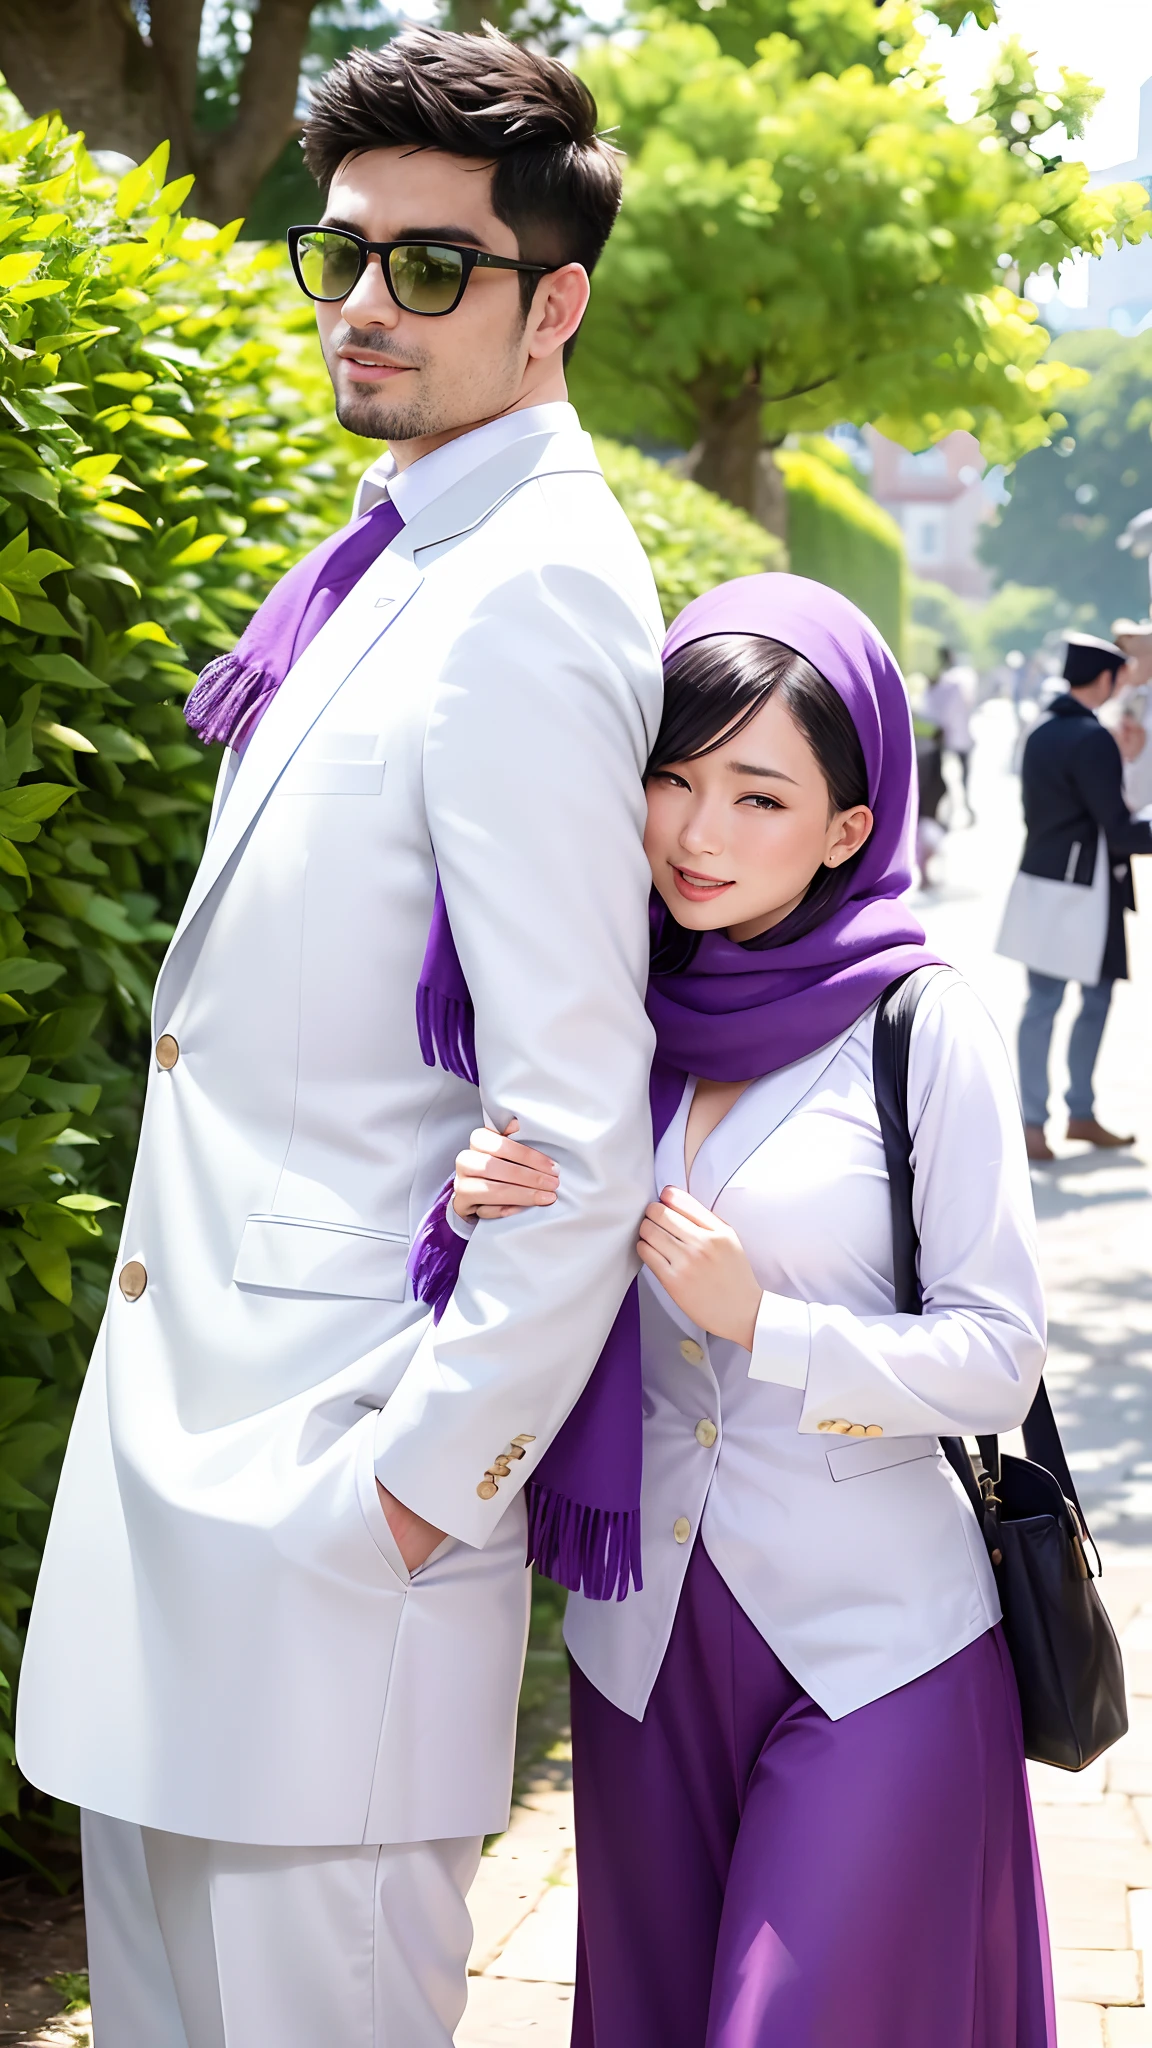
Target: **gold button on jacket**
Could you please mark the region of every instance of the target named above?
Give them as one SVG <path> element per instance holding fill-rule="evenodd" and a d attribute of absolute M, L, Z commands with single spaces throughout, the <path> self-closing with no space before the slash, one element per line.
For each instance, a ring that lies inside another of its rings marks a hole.
<path fill-rule="evenodd" d="M 477 1495 L 482 1499 L 487 1500 L 496 1496 L 498 1489 L 496 1482 L 485 1477 L 476 1487 Z"/>
<path fill-rule="evenodd" d="M 711 1448 L 717 1440 L 718 1432 L 716 1425 L 710 1419 L 702 1419 L 696 1424 L 694 1433 L 698 1442 L 702 1447 Z"/>
<path fill-rule="evenodd" d="M 687 1517 L 680 1516 L 673 1525 L 673 1535 L 678 1544 L 683 1544 L 687 1542 L 691 1534 L 691 1524 Z"/>
<path fill-rule="evenodd" d="M 119 1274 L 118 1283 L 122 1294 L 130 1301 L 136 1301 L 144 1292 L 149 1281 L 145 1266 L 139 1261 L 129 1261 L 124 1265 Z"/>
<path fill-rule="evenodd" d="M 705 1353 L 702 1346 L 695 1340 L 687 1338 L 682 1340 L 679 1347 L 681 1354 L 685 1361 L 695 1365 L 703 1364 L 705 1357 Z"/>
<path fill-rule="evenodd" d="M 165 1033 L 156 1042 L 155 1055 L 158 1065 L 165 1070 L 170 1070 L 176 1066 L 180 1056 L 180 1048 L 175 1036 Z"/>

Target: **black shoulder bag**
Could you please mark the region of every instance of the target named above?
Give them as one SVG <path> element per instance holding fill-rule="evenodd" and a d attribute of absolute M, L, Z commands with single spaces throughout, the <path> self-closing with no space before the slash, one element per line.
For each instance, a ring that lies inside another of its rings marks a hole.
<path fill-rule="evenodd" d="M 944 1453 L 959 1478 L 982 1527 L 997 1580 L 1006 1637 L 1019 1688 L 1026 1755 L 1069 1771 L 1080 1771 L 1128 1731 L 1121 1653 L 1087 1559 L 1089 1545 L 1101 1569 L 1066 1461 L 1043 1380 L 1022 1429 L 1028 1457 L 1001 1456 L 996 1435 L 976 1437 L 980 1461 L 975 1464 L 961 1436 L 940 1438 Z M 916 1002 L 938 968 L 922 968 L 892 983 L 881 997 L 874 1026 L 874 1086 L 890 1184 L 896 1307 L 902 1313 L 922 1314 L 907 1102 L 908 1055 Z"/>

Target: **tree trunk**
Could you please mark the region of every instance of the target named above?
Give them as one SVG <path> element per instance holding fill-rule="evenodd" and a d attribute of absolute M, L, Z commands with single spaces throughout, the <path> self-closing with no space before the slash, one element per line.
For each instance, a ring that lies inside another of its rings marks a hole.
<path fill-rule="evenodd" d="M 787 500 L 783 479 L 770 448 L 763 445 L 761 418 L 762 399 L 758 373 L 752 369 L 735 397 L 720 398 L 703 382 L 693 392 L 701 424 L 701 435 L 684 463 L 684 471 L 692 479 L 748 513 L 779 539 L 787 542 Z"/>
<path fill-rule="evenodd" d="M 788 502 L 785 482 L 770 445 L 760 450 L 757 462 L 756 486 L 753 510 L 755 519 L 787 546 L 788 536 Z"/>
<path fill-rule="evenodd" d="M 197 131 L 194 121 L 198 48 L 205 0 L 152 0 L 152 34 L 143 35 L 129 0 L 0 0 L 0 71 L 30 116 L 58 110 L 70 127 L 83 130 L 89 148 L 115 150 L 141 162 L 165 138 L 171 143 L 170 175 L 196 174 L 190 209 L 219 224 L 247 213 L 262 177 L 295 129 L 295 104 L 300 66 L 315 0 L 258 0 L 253 16 L 250 48 L 241 74 L 238 106 L 232 124 L 218 131 Z"/>
<path fill-rule="evenodd" d="M 701 427 L 700 438 L 690 453 L 686 467 L 693 479 L 747 512 L 755 514 L 757 466 L 761 445 L 761 396 L 758 376 L 751 371 L 735 397 L 721 397 L 702 382 L 692 394 L 697 404 Z"/>

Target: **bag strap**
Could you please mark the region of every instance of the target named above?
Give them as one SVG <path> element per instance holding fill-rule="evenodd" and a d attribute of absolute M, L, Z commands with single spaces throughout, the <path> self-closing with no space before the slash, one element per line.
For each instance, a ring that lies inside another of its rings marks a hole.
<path fill-rule="evenodd" d="M 912 1150 L 907 1101 L 910 1042 L 916 1008 L 928 983 L 946 968 L 923 967 L 893 981 L 880 997 L 875 1022 L 873 1050 L 874 1089 L 889 1182 L 892 1222 L 895 1305 L 899 1313 L 922 1314 L 923 1298 L 918 1269 L 919 1241 L 914 1219 Z M 1043 1377 L 1022 1428 L 1027 1457 L 1051 1472 L 1076 1511 L 1085 1539 L 1092 1540 L 1068 1466 Z M 985 1518 L 985 1505 L 963 1437 L 940 1437 L 941 1445 L 982 1522 Z M 977 1436 L 980 1459 L 995 1491 L 999 1486 L 1001 1470 L 998 1436 Z"/>

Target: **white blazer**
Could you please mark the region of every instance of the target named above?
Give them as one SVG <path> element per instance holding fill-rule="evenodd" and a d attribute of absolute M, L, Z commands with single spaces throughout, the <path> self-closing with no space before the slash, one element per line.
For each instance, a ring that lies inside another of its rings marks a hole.
<path fill-rule="evenodd" d="M 889 1192 L 872 1082 L 873 1012 L 822 1050 L 751 1086 L 701 1146 L 685 1183 L 684 1136 L 692 1083 L 656 1155 L 656 1185 L 684 1185 L 737 1231 L 765 1291 L 752 1354 L 691 1325 L 646 1271 L 641 1285 L 645 1413 L 642 1517 L 644 1590 L 618 1605 L 571 1597 L 565 1630 L 574 1658 L 599 1689 L 626 1713 L 641 1718 L 668 1642 L 692 1543 L 699 1537 L 741 1606 L 792 1675 L 834 1720 L 939 1665 L 999 1620 L 995 1582 L 977 1521 L 937 1442 L 939 1434 L 1005 1431 L 1023 1420 L 1040 1379 L 1045 1340 L 1031 1193 L 1015 1087 L 1002 1041 L 982 1005 L 958 976 L 938 975 L 929 983 L 912 1026 L 909 1100 L 924 1315 L 895 1314 Z M 862 1439 L 841 1433 L 849 1425 L 878 1432 Z"/>
<path fill-rule="evenodd" d="M 155 991 L 154 1031 L 179 1043 L 175 1065 L 153 1066 L 118 1264 L 147 1271 L 136 1299 L 114 1284 L 66 1458 L 31 1624 L 20 1699 L 18 1754 L 32 1782 L 81 1805 L 164 1830 L 267 1844 L 331 1844 L 469 1835 L 505 1826 L 528 1598 L 521 1486 L 580 1394 L 633 1271 L 636 1221 L 651 1182 L 643 771 L 659 718 L 661 617 L 649 567 L 579 428 L 526 428 L 416 513 L 295 664 L 239 763 L 229 762 L 211 836 Z M 436 1331 L 405 1280 L 410 1237 L 484 1104 L 560 1161 L 565 1191 L 556 1207 L 492 1226 L 469 1251 L 454 1303 Z M 421 1060 L 413 1012 L 438 869 L 475 1006 L 482 1093 Z M 377 1501 L 375 1474 L 452 1539 L 409 1581 Z M 493 1490 L 484 1475 L 517 1436 L 528 1448 Z"/>

